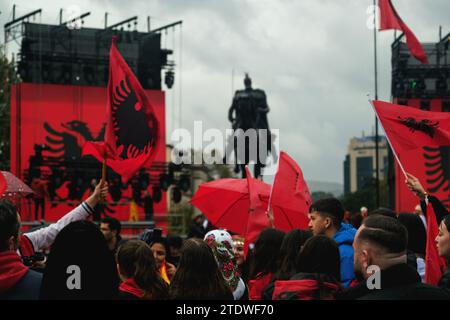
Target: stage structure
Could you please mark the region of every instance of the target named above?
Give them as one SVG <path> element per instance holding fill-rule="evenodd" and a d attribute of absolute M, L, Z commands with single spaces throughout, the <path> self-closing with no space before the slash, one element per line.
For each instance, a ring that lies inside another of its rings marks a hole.
<path fill-rule="evenodd" d="M 105 131 L 106 89 L 109 73 L 109 50 L 113 34 L 118 36 L 118 49 L 138 78 L 148 95 L 160 124 L 160 136 L 165 143 L 165 93 L 160 85 L 163 79 L 168 89 L 174 85 L 174 61 L 168 59 L 173 51 L 161 47 L 161 32 L 175 28 L 181 21 L 157 29 L 137 32 L 137 16 L 100 29 L 83 28 L 83 20 L 89 16 L 89 12 L 65 22 L 61 16 L 59 25 L 40 24 L 27 22 L 43 11 L 37 10 L 18 18 L 13 13 L 13 20 L 5 25 L 5 43 L 21 40 L 17 64 L 17 70 L 21 81 L 13 86 L 11 97 L 11 171 L 32 185 L 37 181 L 44 181 L 47 188 L 47 200 L 44 207 L 46 221 L 54 221 L 70 210 L 90 193 L 96 181 L 101 175 L 101 164 L 92 157 L 81 157 L 81 149 L 85 141 L 103 141 Z M 173 177 L 175 168 L 167 162 L 165 148 L 158 151 L 152 166 L 141 171 L 126 185 L 122 184 L 118 175 L 108 168 L 108 180 L 110 184 L 110 198 L 96 211 L 95 220 L 109 215 L 123 221 L 145 221 L 154 220 L 159 227 L 167 227 L 167 177 Z M 22 209 L 22 220 L 29 221 L 42 218 L 42 212 L 35 213 L 34 203 Z M 175 188 L 179 199 L 181 189 Z M 171 179 L 170 184 L 181 182 Z"/>
<path fill-rule="evenodd" d="M 402 40 L 403 35 L 396 39 L 392 45 L 392 79 L 391 88 L 393 103 L 410 106 L 424 110 L 443 112 L 450 112 L 450 33 L 443 37 L 440 29 L 439 36 L 440 40 L 436 43 L 424 43 L 423 45 L 429 60 L 429 65 L 422 64 L 410 55 L 408 47 Z M 421 157 L 417 158 L 406 154 L 399 160 L 408 164 L 409 171 L 420 179 L 425 188 L 432 194 L 444 201 L 445 205 L 450 206 L 450 147 L 442 147 L 438 148 L 423 148 Z M 397 212 L 411 212 L 418 203 L 418 198 L 407 189 L 404 181 L 405 179 L 398 165 L 394 160 L 391 152 L 388 178 L 390 206 L 395 208 Z"/>

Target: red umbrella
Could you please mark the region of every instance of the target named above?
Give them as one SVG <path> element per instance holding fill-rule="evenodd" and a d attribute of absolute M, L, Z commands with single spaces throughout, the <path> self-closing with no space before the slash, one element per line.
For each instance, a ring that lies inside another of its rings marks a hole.
<path fill-rule="evenodd" d="M 10 172 L 5 171 L 1 171 L 0 178 L 0 198 L 12 198 L 23 197 L 28 195 L 34 193 L 31 188 L 18 178 Z"/>
<path fill-rule="evenodd" d="M 202 184 L 190 202 L 201 211 L 205 214 L 212 224 L 218 227 L 225 228 L 233 232 L 244 235 L 246 234 L 247 228 L 250 204 L 248 184 L 247 179 L 230 179 L 226 178 Z M 308 226 L 308 218 L 305 212 L 301 212 L 291 208 L 287 208 L 280 205 L 272 205 L 275 228 L 287 232 L 295 228 L 306 229 Z M 256 193 L 267 207 L 271 189 L 271 185 L 252 178 L 255 182 L 254 186 Z"/>
<path fill-rule="evenodd" d="M 227 178 L 213 181 L 202 184 L 190 202 L 201 211 L 205 214 L 212 224 L 218 227 L 225 228 L 235 233 L 244 235 L 246 233 L 248 218 L 248 213 L 250 205 L 248 184 L 246 179 L 235 179 Z M 255 189 L 261 199 L 267 202 L 269 197 L 271 186 L 259 180 L 255 180 Z"/>

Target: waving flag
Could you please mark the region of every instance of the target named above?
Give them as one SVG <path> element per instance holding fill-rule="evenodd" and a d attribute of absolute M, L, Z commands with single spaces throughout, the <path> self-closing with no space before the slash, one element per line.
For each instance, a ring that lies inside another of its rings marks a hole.
<path fill-rule="evenodd" d="M 414 34 L 409 28 L 403 21 L 398 14 L 392 4 L 390 0 L 379 0 L 378 4 L 380 9 L 380 31 L 393 29 L 402 31 L 405 34 L 407 46 L 410 48 L 411 54 L 423 64 L 428 64 L 428 60 L 424 50 L 422 46 Z"/>
<path fill-rule="evenodd" d="M 269 202 L 269 208 L 273 208 L 275 227 L 284 231 L 288 231 L 295 228 L 306 229 L 308 225 L 309 221 L 307 214 L 312 203 L 309 190 L 299 165 L 286 153 L 282 151 L 280 153 L 278 170 L 274 179 L 271 195 Z"/>
<path fill-rule="evenodd" d="M 245 236 L 244 255 L 246 256 L 248 251 L 248 247 L 250 243 L 255 243 L 258 238 L 260 233 L 266 228 L 270 228 L 270 221 L 267 215 L 266 211 L 267 207 L 260 198 L 259 193 L 258 195 L 256 184 L 255 186 L 256 180 L 252 177 L 247 165 L 245 168 L 247 177 L 250 205 L 248 214 L 249 214 Z"/>
<path fill-rule="evenodd" d="M 158 135 L 158 122 L 150 102 L 143 88 L 119 52 L 116 47 L 116 37 L 113 37 L 110 53 L 109 80 L 107 90 L 107 108 L 106 113 L 107 117 L 106 124 L 105 142 L 87 142 L 83 148 L 83 155 L 92 155 L 100 161 L 107 158 L 107 165 L 121 176 L 123 182 L 127 182 L 139 169 L 150 166 L 161 142 Z"/>
<path fill-rule="evenodd" d="M 383 127 L 395 152 L 399 155 L 406 151 L 424 147 L 443 146 L 450 145 L 450 113 L 425 111 L 410 107 L 390 103 L 382 101 L 373 101 L 374 108 Z"/>

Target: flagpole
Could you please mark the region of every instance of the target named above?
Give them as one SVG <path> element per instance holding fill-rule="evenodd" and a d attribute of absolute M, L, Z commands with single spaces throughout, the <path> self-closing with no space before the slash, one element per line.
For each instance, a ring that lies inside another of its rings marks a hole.
<path fill-rule="evenodd" d="M 378 119 L 375 115 L 375 160 L 376 162 L 375 166 L 376 174 L 376 206 L 379 207 L 380 205 L 379 178 L 379 138 L 378 123 Z M 375 100 L 378 100 L 378 75 L 377 66 L 378 68 L 377 61 L 377 30 L 376 21 L 377 11 L 376 0 L 373 0 L 374 16 L 374 22 L 373 26 L 374 34 L 374 70 L 375 92 Z"/>
<path fill-rule="evenodd" d="M 273 213 L 270 213 L 271 208 L 271 204 L 273 189 L 276 177 L 278 173 L 280 163 L 281 151 L 279 153 L 277 167 L 276 173 L 272 184 L 270 193 L 269 198 L 268 205 L 266 213 L 271 223 L 273 229 L 274 228 L 275 228 L 274 222 L 274 218 Z"/>
<path fill-rule="evenodd" d="M 106 157 L 103 158 L 102 167 L 102 177 L 101 179 L 103 185 L 106 181 Z"/>
<path fill-rule="evenodd" d="M 400 161 L 398 156 L 391 142 L 390 141 L 388 134 L 386 134 L 386 138 L 396 159 L 406 179 L 408 179 L 407 173 L 406 172 L 403 166 Z M 375 117 L 377 118 L 378 121 L 378 114 L 371 100 L 369 100 L 369 102 L 371 105 L 375 113 Z M 380 121 L 381 124 L 384 130 L 384 128 L 382 122 Z"/>

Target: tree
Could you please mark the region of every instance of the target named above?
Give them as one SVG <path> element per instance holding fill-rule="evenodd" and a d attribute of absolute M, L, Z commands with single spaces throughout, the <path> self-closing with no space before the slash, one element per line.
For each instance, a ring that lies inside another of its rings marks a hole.
<path fill-rule="evenodd" d="M 10 97 L 12 84 L 16 82 L 17 78 L 14 66 L 14 61 L 9 61 L 3 53 L 0 53 L 0 81 L 1 85 L 0 90 L 0 170 L 10 170 Z"/>
<path fill-rule="evenodd" d="M 367 207 L 369 211 L 376 209 L 376 184 L 374 178 L 369 178 L 364 184 L 363 188 L 355 192 L 347 194 L 341 197 L 341 201 L 345 209 L 346 209 L 352 212 L 358 212 L 362 206 Z M 380 180 L 380 207 L 388 207 L 388 188 L 386 180 Z"/>
<path fill-rule="evenodd" d="M 316 191 L 311 193 L 311 198 L 313 202 L 317 201 L 318 200 L 329 198 L 334 198 L 334 195 L 332 193 L 321 191 Z"/>

